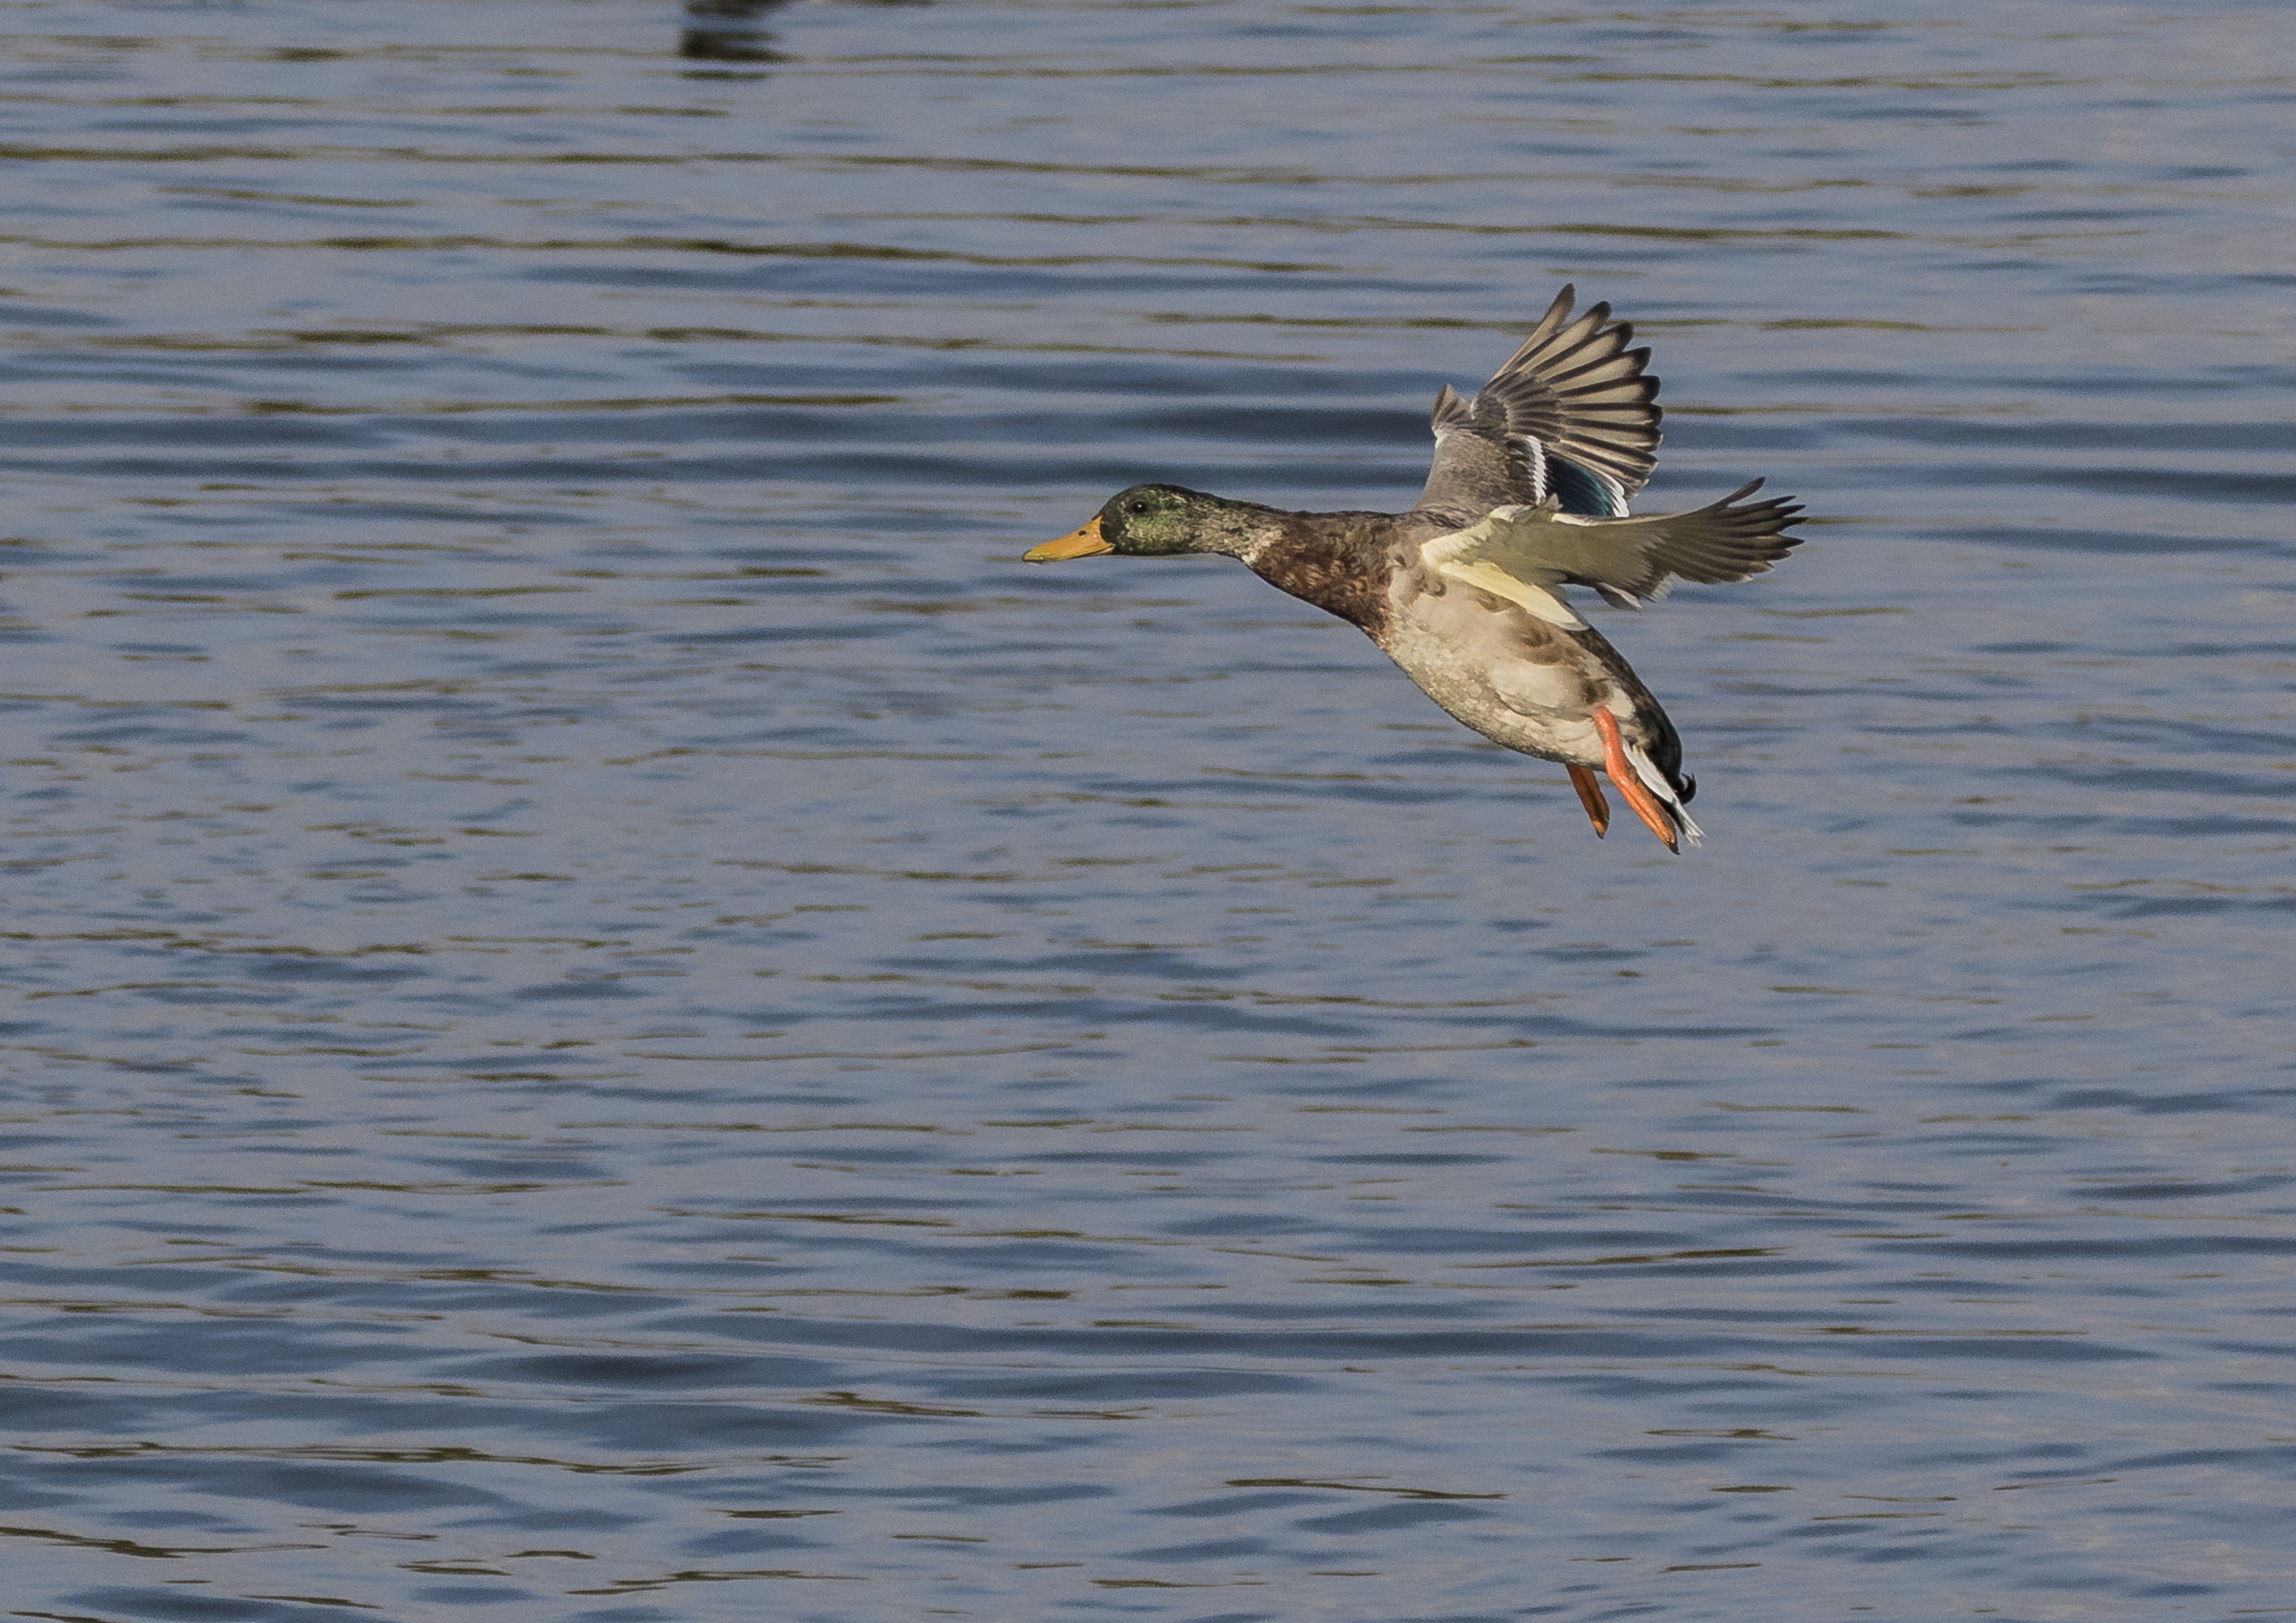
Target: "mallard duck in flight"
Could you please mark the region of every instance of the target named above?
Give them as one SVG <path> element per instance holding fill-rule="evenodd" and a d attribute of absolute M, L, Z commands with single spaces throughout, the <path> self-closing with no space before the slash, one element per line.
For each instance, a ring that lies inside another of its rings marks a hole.
<path fill-rule="evenodd" d="M 1045 562 L 1107 553 L 1132 555 L 1219 553 L 1237 558 L 1267 582 L 1361 628 L 1446 712 L 1505 748 L 1564 765 L 1598 837 L 1611 817 L 1596 767 L 1669 851 L 1702 834 L 1684 807 L 1694 793 L 1673 724 L 1621 655 L 1569 605 L 1562 588 L 1579 586 L 1623 608 L 1662 596 L 1675 577 L 1698 583 L 1736 582 L 1767 571 L 1800 540 L 1785 533 L 1801 509 L 1788 499 L 1751 500 L 1761 480 L 1693 512 L 1628 518 L 1628 502 L 1647 480 L 1659 441 L 1658 380 L 1644 372 L 1650 356 L 1601 302 L 1572 320 L 1574 289 L 1565 285 L 1521 348 L 1470 401 L 1446 385 L 1433 405 L 1434 461 L 1426 486 L 1408 512 L 1291 512 L 1155 482 L 1121 491 L 1078 531 L 1029 550 L 1026 561 Z"/>

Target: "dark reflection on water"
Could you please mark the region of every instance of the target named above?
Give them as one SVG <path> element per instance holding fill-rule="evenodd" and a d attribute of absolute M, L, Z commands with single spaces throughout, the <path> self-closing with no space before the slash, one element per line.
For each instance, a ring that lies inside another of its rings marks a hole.
<path fill-rule="evenodd" d="M 789 60 L 774 44 L 777 37 L 761 20 L 783 8 L 790 0 L 685 0 L 686 21 L 680 37 L 678 54 L 688 59 L 739 62 L 775 62 Z"/>
<path fill-rule="evenodd" d="M 2151 1619 L 2258 1615 L 2289 1603 L 2292 1200 L 2290 631 L 2284 7 L 2229 3 L 2105 12 L 2052 0 L 1834 18 L 1761 11 L 367 4 L 11 8 L 4 51 L 12 189 L 0 299 L 8 785 L 7 1590 L 18 1616 L 86 1618 L 668 1619 L 1104 1614 L 1175 1619 Z M 1563 279 L 1638 322 L 1669 383 L 1660 506 L 1762 472 L 1831 518 L 1777 575 L 1610 626 L 1685 727 L 1711 840 L 1690 858 L 1587 836 L 1562 777 L 1459 732 L 1351 634 L 1214 561 L 1024 570 L 1016 554 L 1147 476 L 1301 506 L 1398 505 L 1418 486 L 1434 389 L 1480 380 Z"/>

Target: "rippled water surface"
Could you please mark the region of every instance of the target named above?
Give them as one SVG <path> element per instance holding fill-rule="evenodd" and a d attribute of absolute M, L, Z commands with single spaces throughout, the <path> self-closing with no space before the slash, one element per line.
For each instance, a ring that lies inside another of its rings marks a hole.
<path fill-rule="evenodd" d="M 2292 327 L 2296 12 L 2276 1 L 1702 6 L 806 4 L 759 13 L 620 0 L 0 4 L 6 702 L 7 1615 L 94 1621 L 496 1619 L 614 1623 L 1111 1616 L 1177 1620 L 2224 1619 L 2296 1611 L 2296 1137 Z M 1631 823 L 1594 840 L 1561 774 L 1456 727 L 1359 637 L 1219 560 L 1017 562 L 1126 483 L 1155 477 L 1295 507 L 1405 506 L 1424 472 L 1429 398 L 1481 380 L 1565 280 L 1638 324 L 1667 384 L 1658 509 L 1767 475 L 1824 519 L 1777 574 L 1603 622 L 1672 709 L 1702 781 L 1705 848 L 1670 858 Z"/>

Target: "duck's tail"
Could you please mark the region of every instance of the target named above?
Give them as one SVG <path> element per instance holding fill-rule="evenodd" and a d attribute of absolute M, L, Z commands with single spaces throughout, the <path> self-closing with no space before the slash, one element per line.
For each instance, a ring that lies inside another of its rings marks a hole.
<path fill-rule="evenodd" d="M 1685 777 L 1678 788 L 1643 746 L 1624 742 L 1614 716 L 1605 705 L 1596 704 L 1590 716 L 1603 744 L 1604 772 L 1646 827 L 1671 851 L 1678 851 L 1680 840 L 1686 839 L 1693 845 L 1702 842 L 1702 832 L 1682 805 L 1694 789 L 1694 783 Z"/>
<path fill-rule="evenodd" d="M 1695 794 L 1695 779 L 1685 775 L 1678 786 L 1668 779 L 1646 751 L 1637 745 L 1622 742 L 1623 753 L 1636 776 L 1650 791 L 1681 837 L 1692 845 L 1702 844 L 1702 831 L 1688 813 L 1684 804 Z"/>

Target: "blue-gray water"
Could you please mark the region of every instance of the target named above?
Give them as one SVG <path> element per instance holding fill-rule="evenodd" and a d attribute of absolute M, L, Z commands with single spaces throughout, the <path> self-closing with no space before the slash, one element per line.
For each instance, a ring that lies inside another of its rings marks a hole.
<path fill-rule="evenodd" d="M 0 5 L 7 847 L 4 1609 L 30 1619 L 672 1623 L 998 1619 L 2214 1619 L 2296 1611 L 2296 1113 L 2292 330 L 2296 12 L 2276 0 L 1644 7 L 806 4 L 745 21 L 630 0 Z M 1357 635 L 1220 561 L 1016 562 L 1140 478 L 1304 506 L 1406 505 L 1424 471 L 1433 391 L 1483 379 L 1565 279 L 1639 324 L 1667 386 L 1659 510 L 1764 475 L 1827 520 L 1777 574 L 1603 619 L 1685 733 L 1708 846 L 1671 859 L 1630 821 L 1595 841 L 1561 773 L 1463 733 Z"/>

